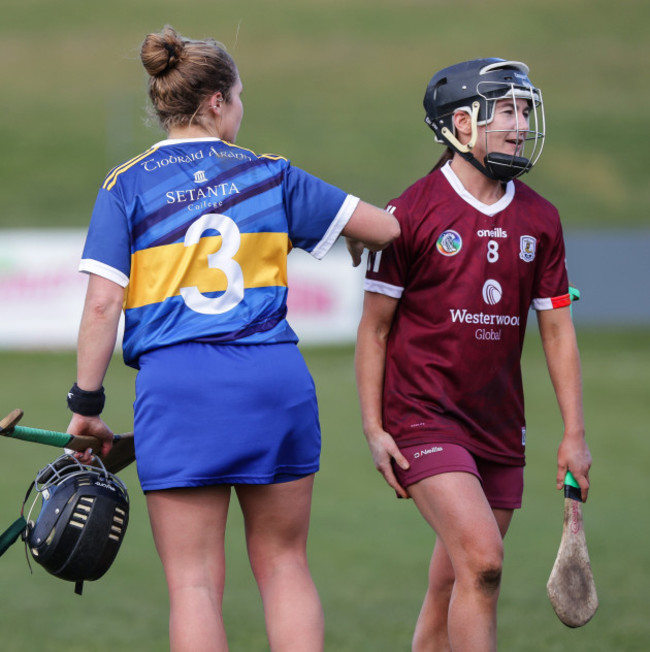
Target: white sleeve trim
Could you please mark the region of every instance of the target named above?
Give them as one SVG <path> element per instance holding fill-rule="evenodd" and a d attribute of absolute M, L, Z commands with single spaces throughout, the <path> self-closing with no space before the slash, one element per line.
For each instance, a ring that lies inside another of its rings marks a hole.
<path fill-rule="evenodd" d="M 532 303 L 535 310 L 540 311 L 549 310 L 566 307 L 571 305 L 571 300 L 570 295 L 568 292 L 567 294 L 549 298 L 535 298 Z"/>
<path fill-rule="evenodd" d="M 82 259 L 77 270 L 84 273 L 91 273 L 114 282 L 124 288 L 128 286 L 129 282 L 129 278 L 120 271 L 108 265 L 92 259 Z"/>
<path fill-rule="evenodd" d="M 386 283 L 365 278 L 364 283 L 364 290 L 381 294 L 397 299 L 401 298 L 404 288 Z"/>
<path fill-rule="evenodd" d="M 355 210 L 360 200 L 356 197 L 352 195 L 347 195 L 337 214 L 322 239 L 309 253 L 315 258 L 319 260 L 325 256 L 339 237 L 343 229 L 347 224 Z"/>
<path fill-rule="evenodd" d="M 553 309 L 553 305 L 550 298 L 537 298 L 532 300 L 534 310 L 538 311 L 542 311 L 549 310 Z"/>

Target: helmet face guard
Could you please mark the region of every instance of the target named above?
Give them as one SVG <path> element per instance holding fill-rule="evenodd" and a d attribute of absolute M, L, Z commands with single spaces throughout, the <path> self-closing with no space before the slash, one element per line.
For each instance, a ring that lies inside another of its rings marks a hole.
<path fill-rule="evenodd" d="M 83 464 L 70 455 L 64 455 L 38 472 L 34 484 L 37 494 L 30 508 L 24 538 L 34 560 L 51 574 L 62 579 L 75 582 L 80 594 L 82 582 L 99 579 L 111 566 L 121 545 L 128 524 L 129 500 L 125 485 L 114 475 L 108 472 L 99 461 L 97 467 Z M 31 520 L 31 516 L 40 495 L 41 509 L 35 521 Z"/>
<path fill-rule="evenodd" d="M 515 178 L 528 171 L 534 166 L 542 152 L 545 135 L 545 121 L 541 91 L 533 86 L 528 77 L 528 68 L 524 63 L 497 59 L 479 59 L 451 66 L 440 71 L 431 79 L 424 97 L 425 121 L 435 133 L 437 142 L 446 144 L 462 156 L 489 178 L 505 181 Z M 512 133 L 521 146 L 514 154 L 488 151 L 488 136 L 498 132 Z M 517 121 L 514 128 L 496 129 L 490 127 L 494 120 L 496 101 L 511 101 Z M 471 137 L 467 143 L 461 143 L 456 136 L 453 122 L 456 111 L 465 111 L 471 118 Z M 486 158 L 481 162 L 475 158 L 472 151 L 478 140 L 478 126 L 484 126 Z M 517 99 L 524 99 L 529 105 L 529 124 L 520 124 Z"/>

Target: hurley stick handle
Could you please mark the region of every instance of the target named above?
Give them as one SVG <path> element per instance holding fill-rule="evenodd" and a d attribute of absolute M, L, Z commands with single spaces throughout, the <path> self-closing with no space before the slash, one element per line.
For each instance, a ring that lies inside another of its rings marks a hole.
<path fill-rule="evenodd" d="M 564 483 L 564 492 L 565 498 L 570 498 L 577 501 L 582 502 L 581 490 L 579 485 L 570 471 L 567 471 L 565 476 Z"/>
<path fill-rule="evenodd" d="M 19 409 L 15 409 L 8 415 L 0 420 L 0 435 L 8 437 L 41 444 L 64 448 L 69 448 L 76 451 L 84 451 L 91 447 L 95 453 L 101 449 L 101 443 L 96 437 L 82 436 L 77 437 L 67 433 L 28 427 L 18 426 L 17 424 L 21 419 L 23 415 L 23 411 Z"/>
<path fill-rule="evenodd" d="M 47 445 L 82 452 L 91 448 L 95 454 L 99 454 L 102 444 L 98 439 L 92 436 L 76 436 L 66 433 L 36 428 L 26 427 L 16 425 L 23 415 L 22 409 L 15 409 L 8 415 L 0 420 L 0 436 L 4 436 L 25 441 Z M 102 460 L 107 470 L 111 472 L 116 473 L 135 461 L 135 449 L 133 432 L 114 435 L 112 448 Z"/>
<path fill-rule="evenodd" d="M 98 452 L 101 448 L 101 443 L 97 438 L 89 436 L 74 436 L 67 433 L 35 428 L 19 426 L 15 426 L 9 432 L 3 433 L 6 436 L 14 438 L 57 447 L 66 448 L 77 451 L 84 451 L 89 448 L 93 448 L 93 452 Z"/>

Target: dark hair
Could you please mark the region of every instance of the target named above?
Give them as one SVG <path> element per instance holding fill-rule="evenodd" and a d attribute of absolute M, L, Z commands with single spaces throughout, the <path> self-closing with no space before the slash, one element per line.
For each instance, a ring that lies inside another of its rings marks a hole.
<path fill-rule="evenodd" d="M 195 121 L 201 123 L 201 104 L 214 93 L 221 92 L 226 104 L 230 99 L 230 92 L 238 78 L 238 71 L 233 59 L 226 51 L 225 46 L 212 39 L 198 40 L 187 39 L 179 35 L 171 26 L 166 25 L 161 33 L 148 34 L 142 44 L 140 55 L 143 66 L 149 75 L 148 90 L 154 113 L 163 129 L 168 132 L 171 127 L 186 126 Z"/>
<path fill-rule="evenodd" d="M 449 161 L 453 158 L 454 154 L 454 150 L 450 147 L 446 147 L 445 150 L 431 170 L 430 173 L 442 167 Z"/>

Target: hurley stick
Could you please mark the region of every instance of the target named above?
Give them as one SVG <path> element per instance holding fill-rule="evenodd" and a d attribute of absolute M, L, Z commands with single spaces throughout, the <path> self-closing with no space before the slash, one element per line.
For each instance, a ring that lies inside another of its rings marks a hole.
<path fill-rule="evenodd" d="M 572 474 L 567 471 L 564 487 L 565 497 L 563 530 L 558 553 L 547 584 L 547 590 L 550 601 L 559 619 L 566 625 L 573 628 L 583 626 L 592 618 L 598 607 L 598 598 L 589 558 L 583 523 L 581 494 L 579 486 Z"/>
<path fill-rule="evenodd" d="M 90 436 L 77 436 L 66 433 L 16 425 L 23 416 L 23 410 L 15 409 L 8 415 L 0 420 L 0 435 L 12 438 L 56 447 L 65 448 L 81 452 L 91 448 L 96 454 L 101 448 L 101 443 L 97 438 Z M 120 435 L 115 435 L 112 449 L 102 461 L 109 472 L 116 473 L 124 468 L 135 460 L 133 432 Z"/>

